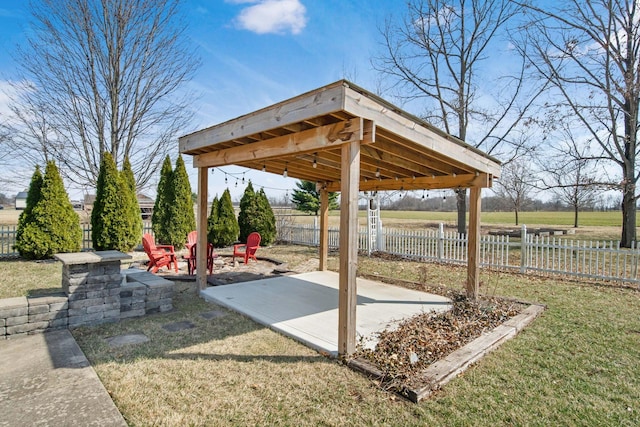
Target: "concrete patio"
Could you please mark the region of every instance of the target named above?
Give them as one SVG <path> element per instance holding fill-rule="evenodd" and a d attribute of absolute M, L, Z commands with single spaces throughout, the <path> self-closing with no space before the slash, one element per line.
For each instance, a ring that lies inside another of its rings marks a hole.
<path fill-rule="evenodd" d="M 201 295 L 207 300 L 229 308 L 319 351 L 336 356 L 338 351 L 338 290 L 339 276 L 337 272 L 317 271 L 287 276 L 275 277 L 230 285 L 210 287 L 201 291 Z M 400 321 L 424 312 L 433 311 L 443 311 L 450 308 L 450 300 L 441 296 L 407 289 L 364 279 L 358 277 L 357 284 L 356 331 L 359 340 L 363 339 L 367 346 L 375 346 L 375 333 L 394 326 Z"/>

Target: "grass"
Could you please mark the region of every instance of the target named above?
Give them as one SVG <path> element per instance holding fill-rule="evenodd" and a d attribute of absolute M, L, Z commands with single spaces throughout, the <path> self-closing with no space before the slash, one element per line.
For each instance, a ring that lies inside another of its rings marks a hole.
<path fill-rule="evenodd" d="M 12 258 L 0 258 L 0 266 L 3 276 L 0 282 L 0 298 L 8 298 L 22 296 L 38 295 L 61 291 L 62 269 L 62 263 L 53 260 L 37 261 L 28 261 Z"/>
<path fill-rule="evenodd" d="M 530 226 L 547 225 L 553 225 L 569 227 L 573 227 L 573 212 L 524 211 L 519 213 L 519 223 Z M 457 219 L 457 212 L 412 211 L 381 211 L 382 219 L 395 219 L 414 220 L 439 221 L 455 223 Z M 610 211 L 606 212 L 579 212 L 579 226 L 589 227 L 596 226 L 602 226 L 621 227 L 622 223 L 622 216 L 620 211 Z M 515 214 L 512 212 L 482 212 L 481 217 L 482 223 L 488 225 L 494 224 L 515 226 Z"/>
<path fill-rule="evenodd" d="M 234 313 L 199 299 L 190 287 L 182 285 L 174 300 L 175 311 L 93 328 L 79 328 L 73 333 L 129 425 L 177 426 L 182 425 L 445 425 L 449 426 L 566 425 L 598 426 L 603 425 L 630 426 L 640 425 L 638 394 L 640 387 L 640 291 L 600 284 L 542 279 L 481 270 L 482 292 L 547 304 L 547 311 L 525 330 L 450 383 L 429 400 L 414 405 L 379 389 L 373 382 L 338 363 Z M 372 274 L 462 288 L 466 273 L 465 268 L 362 257 L 357 268 L 360 274 Z M 318 254 L 312 248 L 276 245 L 268 250 L 269 256 L 290 262 L 290 266 L 303 265 Z M 111 349 L 106 342 L 108 337 L 139 331 L 151 338 L 147 343 Z M 20 274 L 27 281 L 37 263 L 3 262 L 11 275 Z M 196 328 L 171 333 L 161 327 L 169 322 L 190 321 Z M 226 315 L 208 320 L 199 314 L 214 310 Z M 55 273 L 38 273 L 36 282 Z M 337 260 L 331 256 L 330 266 L 337 267 Z"/>

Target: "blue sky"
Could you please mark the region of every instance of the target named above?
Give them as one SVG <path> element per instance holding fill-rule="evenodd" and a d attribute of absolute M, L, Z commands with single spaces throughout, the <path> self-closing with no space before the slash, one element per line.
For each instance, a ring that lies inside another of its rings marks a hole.
<path fill-rule="evenodd" d="M 376 76 L 371 69 L 370 59 L 377 50 L 380 39 L 378 29 L 390 14 L 400 15 L 405 7 L 404 0 L 371 1 L 364 0 L 185 0 L 184 11 L 189 22 L 189 35 L 202 60 L 202 65 L 189 87 L 200 96 L 196 101 L 192 131 L 213 125 L 253 111 L 343 78 L 347 78 L 370 90 L 375 91 Z M 15 71 L 11 56 L 16 44 L 22 42 L 30 20 L 26 0 L 3 0 L 0 5 L 0 88 L 13 76 Z M 297 181 L 255 171 L 248 171 L 244 174 L 245 180 L 251 179 L 256 187 L 263 186 L 270 197 L 283 197 L 286 189 L 294 187 Z M 238 187 L 233 176 L 229 175 L 228 180 L 233 200 L 239 199 L 244 188 L 241 182 L 243 169 L 229 167 L 222 170 L 237 174 Z M 209 195 L 221 194 L 225 187 L 224 174 L 216 170 L 210 177 Z M 4 95 L 0 94 L 0 112 L 6 112 Z M 192 172 L 192 185 L 195 192 L 195 171 Z M 74 189 L 68 188 L 69 193 L 74 197 Z M 189 169 L 191 159 L 185 158 Z"/>

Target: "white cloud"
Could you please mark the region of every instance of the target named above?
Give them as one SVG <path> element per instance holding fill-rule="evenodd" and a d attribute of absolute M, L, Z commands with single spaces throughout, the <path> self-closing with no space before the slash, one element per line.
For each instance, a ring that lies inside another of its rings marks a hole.
<path fill-rule="evenodd" d="M 307 22 L 306 9 L 300 0 L 257 0 L 253 1 L 241 0 L 237 0 L 233 3 L 245 4 L 243 3 L 251 3 L 252 5 L 244 8 L 237 17 L 235 21 L 239 28 L 244 29 L 260 34 L 274 33 L 279 34 L 290 32 L 293 34 L 299 34 L 305 27 Z"/>

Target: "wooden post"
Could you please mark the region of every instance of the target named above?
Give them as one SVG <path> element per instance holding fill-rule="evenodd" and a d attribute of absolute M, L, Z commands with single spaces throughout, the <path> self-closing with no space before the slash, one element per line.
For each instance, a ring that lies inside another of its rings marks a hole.
<path fill-rule="evenodd" d="M 197 233 L 196 276 L 196 281 L 200 290 L 206 289 L 207 285 L 207 258 L 207 209 L 208 205 L 207 201 L 208 197 L 208 167 L 200 167 L 198 170 L 198 193 L 197 216 Z"/>
<path fill-rule="evenodd" d="M 321 185 L 320 190 L 320 236 L 319 259 L 319 271 L 326 271 L 328 268 L 327 264 L 328 256 L 328 222 L 329 200 L 328 192 L 325 185 Z"/>
<path fill-rule="evenodd" d="M 354 353 L 356 341 L 356 313 L 357 295 L 356 278 L 358 247 L 358 198 L 360 166 L 360 142 L 352 142 L 341 146 L 341 198 L 340 221 L 340 251 L 339 284 L 338 355 L 344 357 Z"/>
<path fill-rule="evenodd" d="M 470 192 L 469 221 L 469 227 L 467 239 L 468 241 L 468 256 L 466 293 L 468 297 L 475 300 L 477 298 L 479 289 L 479 276 L 478 271 L 480 256 L 480 223 L 481 201 L 481 187 L 471 187 Z"/>

